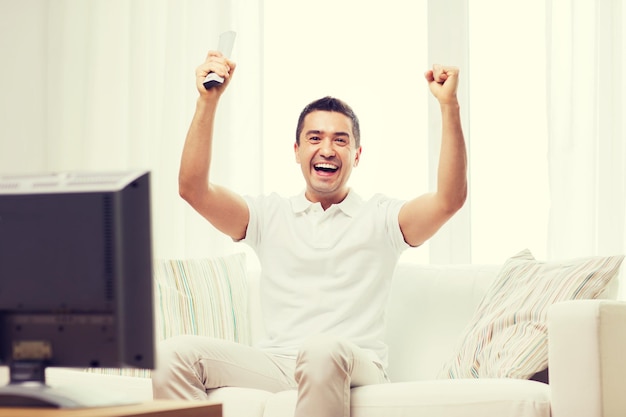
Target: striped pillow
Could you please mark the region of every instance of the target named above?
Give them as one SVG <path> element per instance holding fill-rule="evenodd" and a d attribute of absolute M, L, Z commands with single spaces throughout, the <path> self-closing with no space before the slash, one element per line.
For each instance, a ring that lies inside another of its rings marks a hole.
<path fill-rule="evenodd" d="M 548 263 L 537 261 L 527 249 L 506 261 L 498 275 L 485 294 L 469 324 L 465 329 L 452 359 L 445 364 L 440 374 L 441 378 L 511 378 L 528 379 L 538 372 L 545 370 L 548 364 L 547 325 L 547 308 L 554 303 L 567 300 L 596 298 L 617 275 L 624 256 L 598 257 L 583 258 L 560 263 Z"/>
<path fill-rule="evenodd" d="M 246 344 L 250 344 L 250 330 L 247 318 L 247 304 L 248 306 L 245 254 L 241 253 L 220 258 L 185 260 L 164 260 L 155 262 L 154 280 L 155 288 L 155 332 L 157 341 L 183 334 L 210 336 Z"/>
<path fill-rule="evenodd" d="M 215 337 L 247 344 L 251 344 L 251 334 L 248 317 L 248 296 L 245 253 L 207 259 L 167 260 L 155 260 L 154 267 L 155 338 L 157 342 L 176 335 L 191 334 Z M 119 375 L 150 377 L 150 370 L 123 368 L 93 368 L 89 372 Z"/>

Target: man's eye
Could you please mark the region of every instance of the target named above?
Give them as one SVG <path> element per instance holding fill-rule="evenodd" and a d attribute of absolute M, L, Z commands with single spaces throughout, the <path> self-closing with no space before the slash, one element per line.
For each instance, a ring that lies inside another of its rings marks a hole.
<path fill-rule="evenodd" d="M 309 141 L 314 142 L 319 142 L 321 139 L 318 137 L 311 137 L 310 136 Z"/>
<path fill-rule="evenodd" d="M 346 144 L 348 143 L 347 139 L 339 137 L 340 138 L 336 138 L 335 141 L 336 142 L 340 144 Z"/>

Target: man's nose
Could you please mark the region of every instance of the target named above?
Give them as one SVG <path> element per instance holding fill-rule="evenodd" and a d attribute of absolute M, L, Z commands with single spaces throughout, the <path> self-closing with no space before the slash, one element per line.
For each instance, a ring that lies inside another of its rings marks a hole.
<path fill-rule="evenodd" d="M 323 140 L 321 144 L 320 153 L 321 155 L 326 157 L 330 157 L 334 156 L 335 151 L 333 145 L 333 140 L 328 138 Z"/>

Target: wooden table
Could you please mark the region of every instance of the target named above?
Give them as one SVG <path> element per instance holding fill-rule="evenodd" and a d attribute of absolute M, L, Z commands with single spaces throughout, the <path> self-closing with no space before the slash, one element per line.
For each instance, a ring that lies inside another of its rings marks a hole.
<path fill-rule="evenodd" d="M 133 405 L 126 405 L 122 406 L 70 409 L 32 408 L 0 408 L 0 417 L 222 417 L 222 408 L 221 404 L 202 402 L 159 400 Z"/>

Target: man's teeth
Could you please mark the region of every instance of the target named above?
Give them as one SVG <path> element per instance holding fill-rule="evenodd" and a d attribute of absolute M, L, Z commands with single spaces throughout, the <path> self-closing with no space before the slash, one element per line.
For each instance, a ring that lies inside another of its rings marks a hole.
<path fill-rule="evenodd" d="M 331 171 L 335 171 L 339 168 L 337 166 L 330 164 L 325 163 L 321 163 L 319 164 L 315 164 L 314 167 L 317 170 Z"/>

